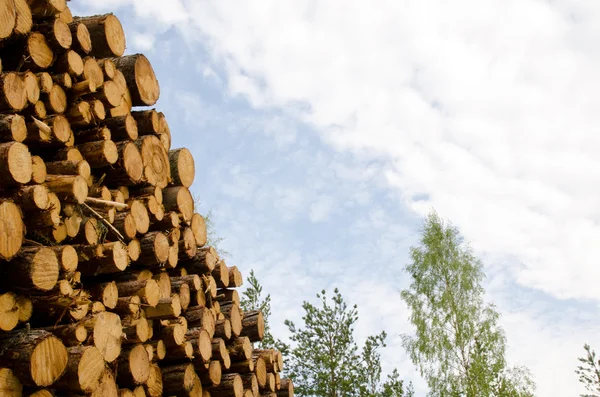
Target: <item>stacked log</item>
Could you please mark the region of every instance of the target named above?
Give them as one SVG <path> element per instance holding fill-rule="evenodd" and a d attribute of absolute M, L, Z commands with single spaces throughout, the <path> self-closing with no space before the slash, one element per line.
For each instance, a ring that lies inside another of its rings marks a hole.
<path fill-rule="evenodd" d="M 0 0 L 0 293 L 0 396 L 199 396 L 206 397 L 293 396 L 292 382 L 279 377 L 283 364 L 280 351 L 259 349 L 252 346 L 264 337 L 264 318 L 259 311 L 242 312 L 236 288 L 242 285 L 242 275 L 235 266 L 228 266 L 213 247 L 207 246 L 205 221 L 195 210 L 190 188 L 195 174 L 194 158 L 186 148 L 171 148 L 171 134 L 165 115 L 152 107 L 161 95 L 159 85 L 149 60 L 142 54 L 125 54 L 125 35 L 119 19 L 113 14 L 73 17 L 65 0 Z"/>

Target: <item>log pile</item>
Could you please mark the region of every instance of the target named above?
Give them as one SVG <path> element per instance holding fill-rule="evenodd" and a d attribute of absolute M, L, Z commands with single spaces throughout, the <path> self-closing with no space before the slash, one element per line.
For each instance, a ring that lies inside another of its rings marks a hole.
<path fill-rule="evenodd" d="M 65 0 L 0 0 L 0 395 L 47 397 L 78 396 L 127 397 L 156 396 L 248 397 L 252 396 L 293 397 L 292 382 L 280 378 L 283 362 L 279 351 L 255 349 L 253 345 L 265 336 L 262 312 L 242 312 L 236 287 L 242 285 L 242 275 L 235 266 L 229 266 L 207 242 L 205 221 L 195 210 L 190 190 L 195 174 L 194 158 L 186 148 L 171 148 L 171 133 L 164 114 L 151 108 L 157 101 L 161 90 L 149 60 L 142 54 L 125 54 L 125 35 L 118 18 L 112 14 L 83 17 L 72 16 Z"/>

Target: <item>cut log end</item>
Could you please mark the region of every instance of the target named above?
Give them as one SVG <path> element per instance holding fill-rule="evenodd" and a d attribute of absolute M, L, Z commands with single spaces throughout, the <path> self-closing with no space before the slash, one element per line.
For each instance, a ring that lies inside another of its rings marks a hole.
<path fill-rule="evenodd" d="M 25 227 L 22 218 L 21 211 L 17 205 L 11 202 L 2 202 L 0 205 L 0 258 L 7 260 L 13 258 L 19 251 L 23 242 L 25 231 Z"/>

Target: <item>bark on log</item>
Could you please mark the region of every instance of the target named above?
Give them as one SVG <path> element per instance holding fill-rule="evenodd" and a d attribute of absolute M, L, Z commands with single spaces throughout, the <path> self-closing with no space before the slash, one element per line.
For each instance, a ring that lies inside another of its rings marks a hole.
<path fill-rule="evenodd" d="M 229 268 L 229 286 L 233 288 L 235 287 L 235 288 L 239 287 L 243 285 L 243 280 L 242 273 L 238 270 L 239 269 L 235 266 Z"/>
<path fill-rule="evenodd" d="M 137 281 L 120 282 L 116 283 L 119 296 L 138 296 L 144 304 L 148 305 L 153 307 L 157 305 L 160 298 L 160 289 L 158 283 L 154 280 L 135 280 Z"/>
<path fill-rule="evenodd" d="M 191 221 L 194 212 L 194 200 L 188 188 L 180 186 L 175 187 L 168 187 L 163 190 L 163 204 L 166 211 L 177 211 L 182 214 L 185 221 Z"/>
<path fill-rule="evenodd" d="M 225 303 L 220 306 L 221 311 L 225 316 L 231 322 L 232 332 L 234 336 L 239 336 L 242 331 L 242 320 L 241 311 L 238 305 L 234 303 Z"/>
<path fill-rule="evenodd" d="M 52 68 L 55 73 L 67 73 L 76 79 L 79 76 L 83 75 L 84 67 L 83 59 L 81 57 L 78 53 L 72 50 L 68 50 L 65 54 L 59 55 L 57 59 Z"/>
<path fill-rule="evenodd" d="M 151 106 L 155 104 L 159 98 L 160 92 L 159 84 L 152 67 L 147 58 L 141 54 L 135 54 L 113 59 L 115 65 L 124 75 L 131 97 L 133 106 Z"/>
<path fill-rule="evenodd" d="M 293 384 L 292 380 L 285 378 L 286 379 L 281 379 L 280 386 L 279 390 L 277 392 L 277 396 L 280 397 L 293 397 L 294 395 L 294 391 Z"/>
<path fill-rule="evenodd" d="M 259 392 L 259 388 L 257 379 L 255 374 L 251 373 L 247 373 L 245 374 L 240 374 L 240 375 L 244 389 L 249 390 L 250 390 L 253 396 L 257 396 Z"/>
<path fill-rule="evenodd" d="M 221 320 L 217 320 L 215 326 L 215 337 L 221 338 L 225 340 L 226 341 L 230 340 L 232 336 L 231 328 L 231 324 L 229 320 L 227 319 L 223 319 Z"/>
<path fill-rule="evenodd" d="M 117 162 L 119 153 L 117 147 L 113 141 L 109 140 L 102 141 L 91 142 L 76 146 L 81 153 L 85 160 L 89 162 L 92 168 L 99 168 L 109 166 Z"/>
<path fill-rule="evenodd" d="M 48 19 L 66 11 L 67 7 L 66 0 L 28 0 L 28 3 L 31 9 L 32 14 L 36 20 Z"/>
<path fill-rule="evenodd" d="M 116 166 L 110 168 L 106 171 L 108 182 L 111 186 L 122 185 L 137 184 L 142 180 L 144 169 L 141 155 L 136 145 L 133 142 L 127 141 L 117 143 L 119 158 Z"/>
<path fill-rule="evenodd" d="M 172 294 L 170 298 L 164 299 L 160 299 L 158 304 L 154 307 L 147 307 L 144 309 L 147 319 L 165 319 L 176 318 L 180 316 L 181 312 L 181 307 L 179 297 L 177 294 Z"/>
<path fill-rule="evenodd" d="M 236 360 L 241 361 L 250 359 L 252 356 L 252 345 L 248 337 L 237 337 L 228 342 L 227 347 L 232 360 Z"/>
<path fill-rule="evenodd" d="M 115 217 L 115 220 L 113 226 L 123 235 L 126 240 L 133 240 L 136 236 L 137 230 L 135 222 L 135 219 L 129 211 L 127 212 L 118 213 Z"/>
<path fill-rule="evenodd" d="M 210 362 L 208 369 L 204 369 L 204 365 L 200 366 L 195 360 L 194 365 L 201 382 L 203 386 L 210 387 L 214 387 L 219 385 L 222 377 L 221 364 L 216 360 Z M 212 390 L 211 395 L 212 397 Z"/>
<path fill-rule="evenodd" d="M 87 260 L 80 261 L 78 269 L 85 276 L 96 276 L 102 274 L 106 274 L 119 273 L 125 270 L 129 263 L 126 245 L 118 241 L 109 244 L 105 244 L 101 247 L 100 256 L 91 257 Z"/>
<path fill-rule="evenodd" d="M 63 342 L 67 346 L 74 346 L 79 345 L 87 340 L 88 332 L 86 328 L 80 324 L 76 323 L 74 324 L 58 325 L 50 327 L 39 328 L 53 334 Z"/>
<path fill-rule="evenodd" d="M 146 394 L 151 397 L 159 397 L 163 395 L 163 388 L 162 371 L 157 364 L 152 364 L 151 369 L 150 376 L 145 386 Z"/>
<path fill-rule="evenodd" d="M 146 234 L 139 239 L 141 247 L 141 253 L 137 263 L 146 267 L 154 267 L 155 265 L 159 265 L 167 261 L 169 253 L 169 241 L 165 234 L 161 232 L 151 232 Z"/>
<path fill-rule="evenodd" d="M 51 66 L 54 60 L 54 54 L 43 34 L 39 32 L 32 32 L 27 37 L 22 40 L 18 40 L 4 48 L 4 52 L 11 55 L 3 58 L 3 66 L 9 70 L 23 70 L 42 71 Z"/>
<path fill-rule="evenodd" d="M 81 52 L 85 54 L 89 54 L 92 49 L 92 43 L 89 31 L 85 24 L 73 21 L 67 24 L 71 32 L 73 39 L 72 46 L 75 51 Z"/>
<path fill-rule="evenodd" d="M 215 279 L 218 288 L 227 288 L 229 285 L 229 270 L 224 260 L 220 260 L 217 264 L 215 268 L 212 272 L 212 275 Z"/>
<path fill-rule="evenodd" d="M 133 111 L 132 110 L 131 115 L 135 120 L 137 124 L 139 133 L 140 136 L 147 135 L 158 135 L 160 128 L 160 122 L 158 114 L 154 109 L 149 110 Z"/>

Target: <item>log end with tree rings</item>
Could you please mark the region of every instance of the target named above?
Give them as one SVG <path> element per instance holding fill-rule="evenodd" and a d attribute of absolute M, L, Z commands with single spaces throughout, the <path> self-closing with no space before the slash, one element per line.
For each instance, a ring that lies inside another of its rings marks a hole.
<path fill-rule="evenodd" d="M 111 51 L 114 56 L 121 56 L 125 53 L 126 43 L 125 34 L 122 26 L 118 18 L 114 15 L 110 14 L 105 18 L 104 23 L 105 32 L 107 44 Z"/>
<path fill-rule="evenodd" d="M 160 87 L 151 64 L 147 58 L 141 54 L 133 54 L 114 59 L 115 65 L 123 74 L 126 80 L 128 88 L 130 92 L 133 106 L 151 106 L 156 103 L 160 95 Z"/>
<path fill-rule="evenodd" d="M 61 19 L 56 18 L 53 23 L 53 37 L 60 49 L 64 50 L 68 50 L 71 48 L 72 44 L 73 37 L 70 30 L 68 24 L 61 20 Z"/>
<path fill-rule="evenodd" d="M 121 151 L 121 163 L 127 175 L 133 183 L 137 183 L 142 180 L 144 169 L 143 164 L 142 157 L 136 145 L 132 142 L 126 142 L 124 146 Z"/>
<path fill-rule="evenodd" d="M 192 186 L 195 176 L 195 165 L 193 157 L 190 151 L 186 147 L 169 151 L 169 157 L 171 168 L 171 176 L 174 185 L 179 185 L 188 188 Z"/>
<path fill-rule="evenodd" d="M 101 312 L 95 318 L 95 323 L 93 329 L 93 338 L 94 344 L 100 351 L 106 362 L 114 362 L 120 354 L 121 350 L 122 328 L 120 317 L 117 314 L 108 312 Z"/>
<path fill-rule="evenodd" d="M 16 9 L 15 4 L 13 0 L 0 0 L 0 39 L 4 39 L 9 37 L 12 33 L 16 25 Z"/>
<path fill-rule="evenodd" d="M 85 24 L 82 23 L 72 22 L 73 28 L 72 28 L 75 32 L 76 47 L 77 47 L 86 54 L 89 54 L 92 50 L 92 43 L 89 31 Z"/>
<path fill-rule="evenodd" d="M 12 369 L 6 368 L 0 368 L 0 395 L 7 397 L 22 397 L 23 386 L 16 375 L 14 373 Z"/>
<path fill-rule="evenodd" d="M 25 184 L 31 181 L 32 173 L 32 162 L 31 155 L 28 148 L 24 144 L 17 142 L 9 142 L 7 143 L 0 144 L 0 169 L 3 171 L 0 174 L 0 183 L 6 186 L 12 186 L 20 184 Z"/>
<path fill-rule="evenodd" d="M 68 353 L 63 343 L 57 338 L 53 336 L 48 336 L 36 345 L 30 357 L 30 375 L 35 385 L 43 387 L 52 385 L 64 372 L 66 368 L 68 359 Z"/>
<path fill-rule="evenodd" d="M 52 50 L 48 44 L 44 35 L 38 32 L 34 32 L 29 35 L 27 41 L 28 53 L 31 58 L 31 62 L 39 69 L 47 69 L 53 63 L 54 59 L 54 54 Z"/>
<path fill-rule="evenodd" d="M 14 33 L 18 35 L 24 35 L 28 34 L 32 30 L 33 22 L 31 10 L 26 0 L 14 0 L 16 9 L 16 22 L 14 30 Z"/>
<path fill-rule="evenodd" d="M 2 85 L 2 91 L 0 95 L 0 104 L 2 108 L 9 110 L 20 111 L 27 105 L 27 97 L 25 83 L 24 79 L 19 74 L 12 72 L 3 74 L 0 78 L 0 81 Z"/>

